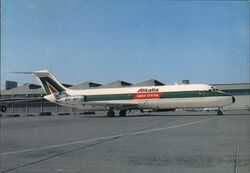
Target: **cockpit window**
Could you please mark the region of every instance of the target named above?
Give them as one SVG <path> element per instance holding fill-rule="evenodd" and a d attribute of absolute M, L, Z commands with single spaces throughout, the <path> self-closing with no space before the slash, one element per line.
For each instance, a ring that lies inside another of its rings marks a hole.
<path fill-rule="evenodd" d="M 209 90 L 213 91 L 220 91 L 216 88 L 214 87 L 210 87 L 212 88 L 208 90 L 211 91 Z"/>

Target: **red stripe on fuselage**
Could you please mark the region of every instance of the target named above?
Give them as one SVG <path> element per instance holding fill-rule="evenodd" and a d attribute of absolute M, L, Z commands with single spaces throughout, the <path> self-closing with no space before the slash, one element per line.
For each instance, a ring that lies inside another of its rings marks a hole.
<path fill-rule="evenodd" d="M 132 98 L 135 99 L 158 99 L 162 96 L 163 92 L 149 92 L 145 93 L 136 93 L 134 97 Z"/>

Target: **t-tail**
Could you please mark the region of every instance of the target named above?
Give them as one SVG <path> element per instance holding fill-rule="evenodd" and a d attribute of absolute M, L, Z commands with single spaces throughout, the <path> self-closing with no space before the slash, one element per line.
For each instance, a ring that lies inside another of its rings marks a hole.
<path fill-rule="evenodd" d="M 42 87 L 46 94 L 47 95 L 53 94 L 66 91 L 68 89 L 62 85 L 56 78 L 52 73 L 47 70 L 42 70 L 40 71 L 36 71 L 31 73 L 36 77 L 36 78 L 39 83 Z"/>

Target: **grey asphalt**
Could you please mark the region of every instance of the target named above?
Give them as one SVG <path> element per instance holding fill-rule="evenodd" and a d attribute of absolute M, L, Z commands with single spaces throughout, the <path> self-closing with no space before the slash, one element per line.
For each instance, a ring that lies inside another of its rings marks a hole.
<path fill-rule="evenodd" d="M 220 173 L 232 173 L 236 171 L 239 173 L 250 173 L 250 117 L 249 112 L 226 112 L 224 116 L 218 116 L 213 112 L 161 113 L 131 114 L 127 117 L 119 117 L 109 118 L 102 114 L 83 116 L 69 115 L 71 116 L 43 116 L 7 118 L 1 118 L 1 172 L 30 173 L 49 173 L 53 172 L 68 173 L 125 173 L 129 172 L 138 173 L 164 172 L 177 173 L 209 173 L 213 172 Z"/>

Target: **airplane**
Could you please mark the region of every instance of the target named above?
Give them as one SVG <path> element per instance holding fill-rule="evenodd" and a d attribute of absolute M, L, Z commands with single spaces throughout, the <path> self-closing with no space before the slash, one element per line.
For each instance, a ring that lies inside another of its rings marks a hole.
<path fill-rule="evenodd" d="M 120 116 L 125 117 L 128 110 L 139 110 L 141 111 L 149 109 L 156 111 L 171 111 L 180 108 L 218 108 L 217 115 L 223 115 L 222 108 L 224 106 L 232 104 L 235 102 L 235 98 L 231 95 L 221 91 L 212 86 L 205 84 L 189 84 L 175 85 L 153 86 L 146 86 L 140 87 L 136 86 L 116 88 L 79 89 L 71 89 L 64 87 L 53 74 L 47 70 L 33 71 L 32 73 L 42 87 L 46 94 L 44 99 L 62 106 L 80 109 L 88 111 L 97 111 L 106 110 L 108 118 L 115 116 L 115 110 L 118 110 Z"/>
<path fill-rule="evenodd" d="M 223 115 L 222 108 L 224 106 L 232 104 L 235 102 L 235 98 L 231 95 L 218 90 L 212 86 L 205 84 L 189 84 L 175 85 L 153 86 L 146 86 L 140 87 L 136 86 L 116 88 L 79 89 L 73 89 L 67 88 L 61 84 L 57 78 L 53 74 L 47 70 L 40 70 L 42 71 L 26 72 L 24 74 L 33 74 L 42 87 L 46 94 L 43 98 L 49 101 L 65 107 L 75 108 L 87 111 L 107 111 L 107 117 L 115 117 L 115 110 L 118 110 L 120 116 L 125 117 L 128 110 L 140 110 L 142 113 L 145 110 L 151 110 L 160 112 L 165 111 L 172 111 L 181 108 L 218 108 L 217 115 Z"/>

